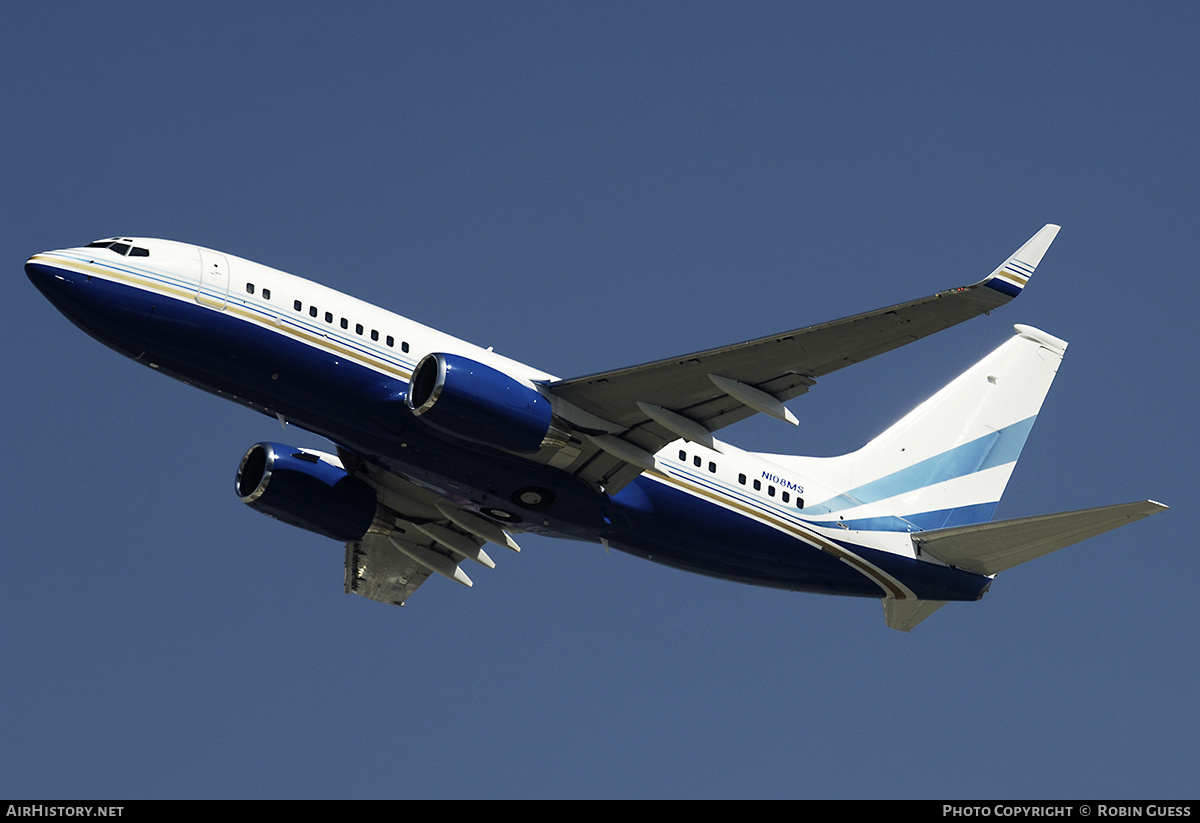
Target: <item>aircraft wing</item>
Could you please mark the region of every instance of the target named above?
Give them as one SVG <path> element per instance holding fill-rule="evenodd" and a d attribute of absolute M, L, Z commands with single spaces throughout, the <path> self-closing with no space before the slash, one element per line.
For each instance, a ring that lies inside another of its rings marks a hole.
<path fill-rule="evenodd" d="M 382 602 L 403 606 L 408 597 L 430 576 L 431 571 L 395 548 L 387 536 L 378 534 L 368 534 L 360 541 L 346 544 L 345 573 L 345 591 Z"/>
<path fill-rule="evenodd" d="M 971 285 L 854 316 L 736 344 L 632 367 L 549 383 L 546 392 L 592 417 L 592 429 L 572 421 L 587 439 L 565 469 L 612 494 L 652 464 L 651 456 L 670 441 L 681 438 L 713 447 L 709 433 L 760 412 L 796 423 L 782 403 L 805 393 L 819 377 L 899 347 L 1002 306 L 1019 294 L 1060 229 L 1056 225 L 1046 225 L 984 280 Z"/>
<path fill-rule="evenodd" d="M 347 470 L 373 487 L 379 503 L 379 512 L 370 530 L 362 539 L 346 544 L 345 569 L 345 591 L 383 602 L 402 606 L 410 595 L 434 573 L 469 587 L 472 582 L 460 565 L 466 559 L 488 569 L 496 566 L 482 546 L 489 542 L 517 551 L 519 547 L 510 535 L 493 522 L 413 484 L 379 466 L 339 448 L 339 456 Z"/>

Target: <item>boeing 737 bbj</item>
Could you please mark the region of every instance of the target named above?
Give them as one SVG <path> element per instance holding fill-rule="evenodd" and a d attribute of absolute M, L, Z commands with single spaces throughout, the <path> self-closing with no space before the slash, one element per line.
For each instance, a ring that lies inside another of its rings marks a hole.
<path fill-rule="evenodd" d="M 785 403 L 805 393 L 824 375 L 1003 306 L 1021 292 L 1059 230 L 1048 224 L 983 281 L 895 306 L 743 343 L 591 375 L 560 379 L 308 280 L 207 248 L 159 239 L 115 238 L 33 256 L 25 265 L 29 278 L 68 319 L 105 345 L 155 370 L 329 438 L 335 454 L 265 442 L 250 446 L 236 472 L 236 494 L 261 513 L 345 543 L 345 591 L 400 606 L 433 573 L 470 586 L 463 560 L 493 568 L 485 543 L 518 550 L 513 534 L 528 532 L 591 541 L 677 568 L 734 581 L 791 590 L 881 598 L 888 626 L 907 631 L 948 601 L 977 601 L 999 572 L 1166 508 L 1153 500 L 1001 522 L 990 520 L 1068 344 L 1028 325 L 857 452 L 824 458 L 746 452 L 716 439 L 712 432 L 759 412 L 796 424 Z"/>

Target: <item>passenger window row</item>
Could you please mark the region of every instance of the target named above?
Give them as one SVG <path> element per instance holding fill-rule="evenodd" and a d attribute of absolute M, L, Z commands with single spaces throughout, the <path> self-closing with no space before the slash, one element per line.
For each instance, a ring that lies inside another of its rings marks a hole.
<path fill-rule="evenodd" d="M 767 484 L 766 488 L 767 496 L 774 498 L 778 495 L 783 503 L 792 503 L 792 494 L 786 490 L 779 490 L 772 484 Z M 763 487 L 762 481 L 756 478 L 749 482 L 745 473 L 738 473 L 738 483 L 744 486 L 750 483 L 755 491 L 762 491 Z M 704 461 L 700 455 L 693 455 L 692 462 L 695 467 L 703 467 Z M 678 454 L 680 462 L 688 463 L 688 455 L 686 451 L 681 449 Z M 804 501 L 802 497 L 796 496 L 795 501 L 796 508 L 804 509 Z M 715 461 L 708 461 L 708 471 L 715 474 L 717 470 Z"/>
<path fill-rule="evenodd" d="M 316 305 L 309 305 L 308 314 L 314 318 L 319 317 L 321 313 Z M 369 333 L 370 340 L 378 342 L 380 339 L 380 332 L 372 328 Z M 335 317 L 333 313 L 326 311 L 324 315 L 324 321 L 329 324 L 334 324 Z M 349 330 L 350 323 L 346 317 L 340 317 L 338 324 L 343 329 Z M 303 312 L 304 306 L 301 300 L 293 300 L 293 309 L 298 312 Z M 395 338 L 391 335 L 385 335 L 384 340 L 386 346 L 395 347 Z M 365 327 L 360 323 L 355 323 L 355 333 L 361 336 L 366 332 Z M 254 283 L 246 283 L 246 293 L 253 295 L 257 291 Z M 406 354 L 410 351 L 409 342 L 401 341 L 400 348 Z M 270 289 L 263 288 L 260 295 L 266 300 L 270 300 Z"/>

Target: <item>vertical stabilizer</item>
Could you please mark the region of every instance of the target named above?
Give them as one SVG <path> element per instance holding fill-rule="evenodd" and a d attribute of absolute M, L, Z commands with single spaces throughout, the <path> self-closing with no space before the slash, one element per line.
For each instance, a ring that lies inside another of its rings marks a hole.
<path fill-rule="evenodd" d="M 990 520 L 1066 350 L 1066 342 L 1031 327 L 1017 325 L 1016 335 L 855 453 L 833 458 L 798 458 L 790 463 L 839 492 L 825 501 L 812 501 L 805 511 L 810 515 L 834 514 L 851 528 L 915 531 L 978 523 Z"/>

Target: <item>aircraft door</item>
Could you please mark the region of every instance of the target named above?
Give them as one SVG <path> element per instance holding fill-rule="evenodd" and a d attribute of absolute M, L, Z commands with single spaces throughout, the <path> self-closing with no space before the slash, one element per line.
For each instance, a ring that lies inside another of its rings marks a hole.
<path fill-rule="evenodd" d="M 218 310 L 223 310 L 227 301 L 230 277 L 228 262 L 225 256 L 205 249 L 200 249 L 200 276 L 196 298 L 198 303 Z"/>

